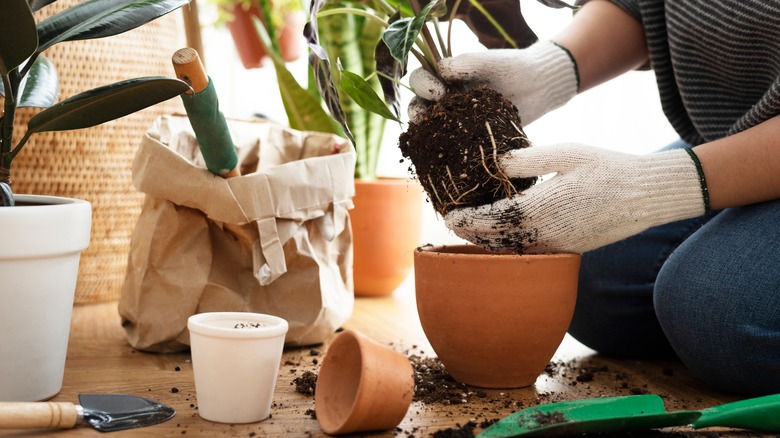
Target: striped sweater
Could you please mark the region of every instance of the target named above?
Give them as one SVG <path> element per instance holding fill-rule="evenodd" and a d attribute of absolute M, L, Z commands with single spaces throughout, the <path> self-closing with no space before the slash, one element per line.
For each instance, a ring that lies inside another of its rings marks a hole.
<path fill-rule="evenodd" d="M 673 127 L 686 142 L 697 145 L 742 131 L 780 114 L 780 0 L 611 0 L 642 23 L 646 34 L 651 66 L 655 72 L 663 110 Z"/>

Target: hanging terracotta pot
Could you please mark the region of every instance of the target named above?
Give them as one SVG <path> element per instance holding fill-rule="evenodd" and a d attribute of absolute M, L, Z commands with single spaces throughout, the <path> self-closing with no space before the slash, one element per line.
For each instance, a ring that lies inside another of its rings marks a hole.
<path fill-rule="evenodd" d="M 572 317 L 576 300 L 580 254 L 523 255 L 490 253 L 472 245 L 453 245 L 449 246 L 423 246 L 414 252 L 415 283 L 417 306 L 422 327 L 432 347 L 447 370 L 454 379 L 471 386 L 490 388 L 517 388 L 532 385 L 550 360 L 563 339 Z"/>
<path fill-rule="evenodd" d="M 259 68 L 263 66 L 267 53 L 255 28 L 254 20 L 258 19 L 264 22 L 261 10 L 254 1 L 249 7 L 240 3 L 236 4 L 229 11 L 232 17 L 227 24 L 242 64 L 246 69 Z M 283 27 L 277 31 L 277 38 L 279 45 L 282 59 L 286 62 L 294 61 L 302 55 L 303 39 L 302 31 L 305 24 L 305 16 L 303 11 L 293 11 L 285 15 Z"/>
<path fill-rule="evenodd" d="M 377 180 L 355 180 L 354 209 L 350 210 L 350 219 L 352 224 L 354 251 L 354 286 L 356 296 L 386 296 L 392 294 L 395 290 L 411 272 L 413 265 L 413 251 L 420 243 L 422 213 L 422 190 L 418 183 L 404 178 L 381 178 Z"/>
<path fill-rule="evenodd" d="M 384 430 L 396 427 L 404 418 L 413 398 L 414 388 L 414 379 L 412 366 L 405 356 L 354 331 L 347 330 L 337 334 L 328 348 L 318 375 L 315 393 L 315 403 L 318 421 L 325 434 L 343 434 Z"/>
<path fill-rule="evenodd" d="M 244 68 L 249 69 L 262 67 L 266 52 L 264 47 L 254 27 L 253 17 L 259 18 L 262 16 L 260 10 L 254 5 L 248 8 L 244 8 L 243 4 L 236 4 L 231 11 L 232 15 L 232 19 L 226 24 L 230 32 L 237 52 Z"/>

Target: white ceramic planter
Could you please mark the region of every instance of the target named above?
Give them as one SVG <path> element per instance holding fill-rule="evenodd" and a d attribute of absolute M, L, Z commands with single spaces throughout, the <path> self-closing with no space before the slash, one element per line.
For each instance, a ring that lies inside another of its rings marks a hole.
<path fill-rule="evenodd" d="M 80 254 L 88 246 L 91 226 L 91 205 L 86 201 L 67 198 L 27 195 L 16 195 L 17 207 L 0 207 L 0 401 L 36 401 L 53 397 L 61 390 Z M 26 205 L 31 203 L 44 205 Z"/>
<path fill-rule="evenodd" d="M 191 316 L 188 320 L 193 367 L 199 415 L 206 420 L 223 423 L 249 423 L 261 421 L 269 417 L 288 325 L 284 319 L 269 315 L 245 312 L 208 312 Z"/>

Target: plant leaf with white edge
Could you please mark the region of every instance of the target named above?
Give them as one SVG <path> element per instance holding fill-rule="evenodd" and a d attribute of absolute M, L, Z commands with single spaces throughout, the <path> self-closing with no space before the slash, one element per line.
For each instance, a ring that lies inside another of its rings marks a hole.
<path fill-rule="evenodd" d="M 22 64 L 28 58 L 35 53 L 38 42 L 38 38 L 34 18 L 26 0 L 1 0 L 0 5 L 0 75 L 5 76 Z"/>
<path fill-rule="evenodd" d="M 405 63 L 411 50 L 414 46 L 419 35 L 431 10 L 438 6 L 439 1 L 431 1 L 422 9 L 418 15 L 413 18 L 403 18 L 390 24 L 383 34 L 382 39 L 387 45 L 392 56 L 401 63 Z"/>
<path fill-rule="evenodd" d="M 376 69 L 385 100 L 392 109 L 396 116 L 400 118 L 400 103 L 401 99 L 399 83 L 405 73 L 407 65 L 398 61 L 392 56 L 386 43 L 381 38 L 378 42 L 374 52 L 374 57 L 376 64 Z M 391 24 L 400 18 L 400 13 L 396 13 L 387 21 Z"/>
<path fill-rule="evenodd" d="M 55 103 L 59 95 L 59 81 L 57 71 L 53 63 L 48 59 L 43 56 L 39 55 L 28 73 L 23 79 L 20 85 L 20 95 L 18 107 L 28 107 L 47 108 Z"/>
<path fill-rule="evenodd" d="M 38 24 L 39 53 L 56 44 L 61 42 L 110 37 L 134 29 L 158 18 L 188 3 L 191 0 L 87 0 L 54 15 Z"/>
<path fill-rule="evenodd" d="M 309 21 L 305 24 L 303 32 L 310 50 L 309 59 L 309 64 L 313 70 L 313 74 L 317 88 L 326 105 L 332 117 L 342 126 L 345 135 L 356 147 L 354 137 L 349 129 L 343 109 L 342 109 L 338 93 L 331 74 L 331 68 L 329 59 L 325 50 L 319 43 L 319 39 L 316 16 L 325 4 L 327 0 L 311 0 L 309 15 Z"/>
<path fill-rule="evenodd" d="M 28 125 L 28 134 L 33 133 L 79 129 L 95 126 L 136 112 L 158 103 L 170 99 L 192 89 L 184 82 L 177 79 L 161 77 L 146 77 L 132 79 L 101 87 L 81 93 L 50 107 L 31 118 Z"/>
<path fill-rule="evenodd" d="M 345 70 L 341 70 L 341 79 L 339 87 L 357 103 L 361 107 L 388 119 L 396 121 L 400 123 L 400 119 L 395 116 L 388 108 L 386 104 L 376 93 L 368 82 L 358 75 Z"/>

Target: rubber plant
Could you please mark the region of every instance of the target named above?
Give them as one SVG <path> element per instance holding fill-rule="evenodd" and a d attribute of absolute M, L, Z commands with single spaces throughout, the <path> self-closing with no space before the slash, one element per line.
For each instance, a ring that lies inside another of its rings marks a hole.
<path fill-rule="evenodd" d="M 190 0 L 89 0 L 79 3 L 36 24 L 34 13 L 57 0 L 1 0 L 0 5 L 0 94 L 3 99 L 3 111 L 0 115 L 0 206 L 14 206 L 14 198 L 11 188 L 11 173 L 13 160 L 21 151 L 30 137 L 36 133 L 87 128 L 117 119 L 176 96 L 188 90 L 189 86 L 184 82 L 174 78 L 158 77 L 146 77 L 127 80 L 85 91 L 58 103 L 59 79 L 55 65 L 42 54 L 51 46 L 64 42 L 108 37 L 128 31 L 154 20 L 186 4 Z M 25 132 L 18 140 L 14 136 L 14 123 L 17 110 L 25 107 L 44 108 L 30 119 Z"/>
<path fill-rule="evenodd" d="M 538 39 L 526 22 L 521 12 L 519 0 L 431 0 L 427 2 L 418 0 L 311 0 L 310 17 L 304 31 L 310 50 L 310 62 L 319 92 L 330 114 L 342 127 L 344 134 L 354 143 L 358 156 L 358 163 L 365 162 L 369 172 L 375 169 L 381 141 L 367 140 L 362 131 L 367 122 L 354 116 L 357 107 L 375 117 L 400 122 L 400 84 L 407 71 L 408 56 L 413 55 L 424 68 L 437 76 L 437 63 L 443 56 L 451 56 L 451 25 L 446 35 L 440 30 L 440 21 L 462 20 L 486 48 L 523 48 L 529 46 Z M 349 29 L 349 21 L 370 22 L 375 29 L 373 39 L 355 33 L 348 35 L 333 36 L 334 29 Z M 551 8 L 572 7 L 560 0 L 537 0 Z M 363 47 L 358 56 L 350 47 L 350 41 Z M 335 24 L 329 24 L 328 19 L 340 20 Z"/>

